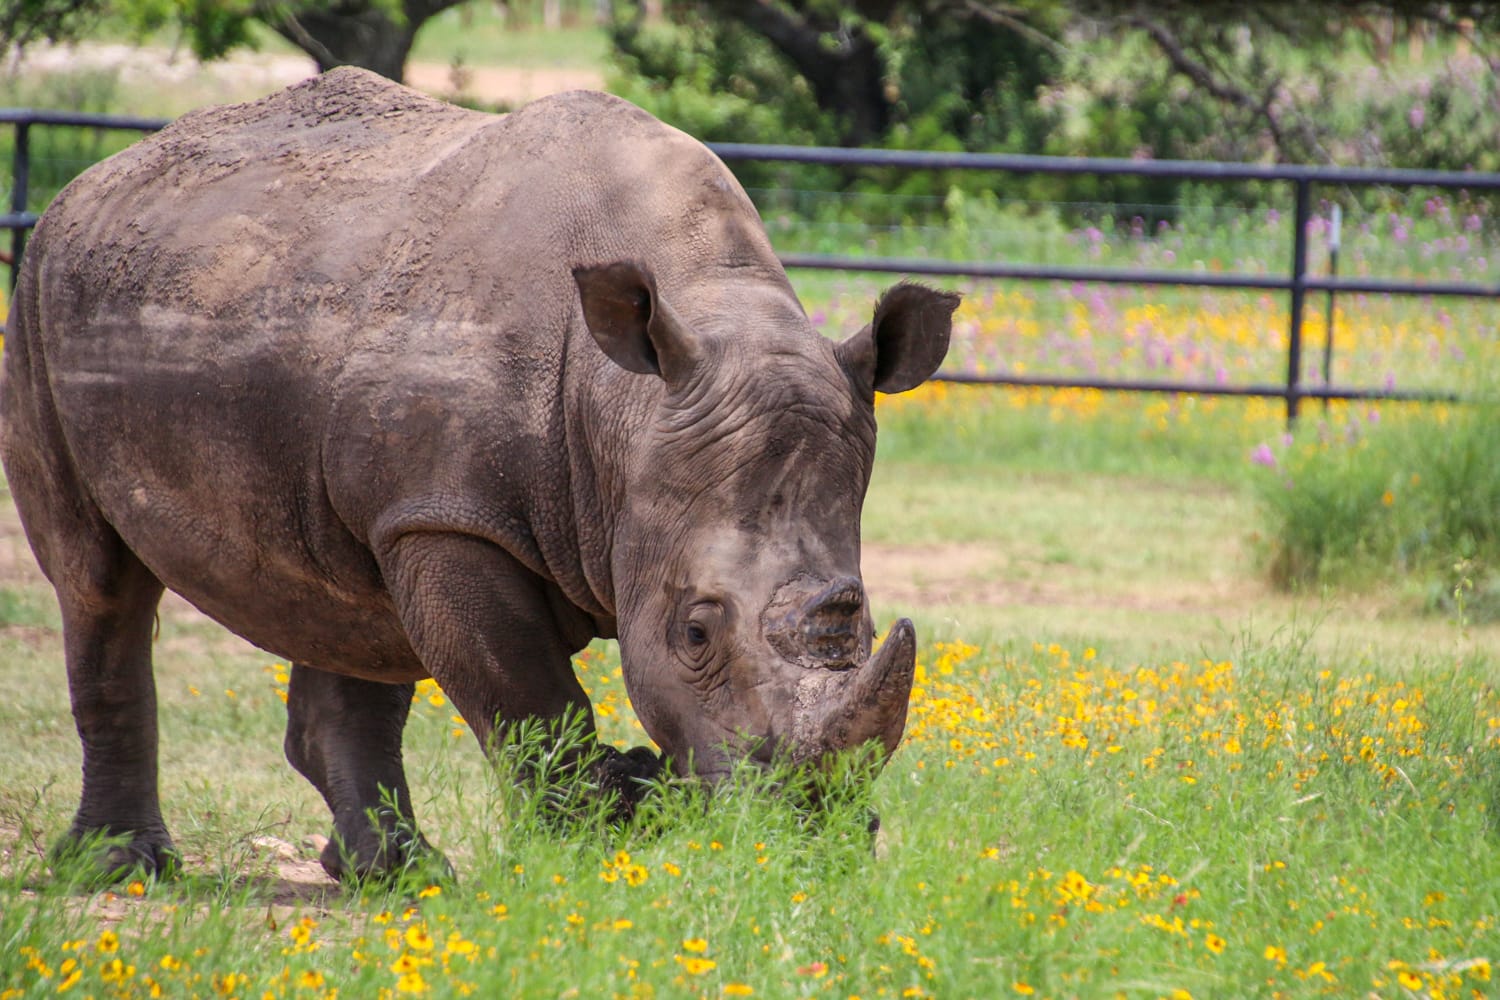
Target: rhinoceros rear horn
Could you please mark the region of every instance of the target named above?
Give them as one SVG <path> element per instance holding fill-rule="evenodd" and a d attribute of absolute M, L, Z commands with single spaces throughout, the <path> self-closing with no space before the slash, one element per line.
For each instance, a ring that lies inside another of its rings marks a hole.
<path fill-rule="evenodd" d="M 918 386 L 935 372 L 947 353 L 951 330 L 951 318 L 961 299 L 959 294 L 934 290 L 914 283 L 902 282 L 887 291 L 877 304 L 872 322 L 836 347 L 836 353 L 843 367 L 860 382 L 887 394 L 903 392 Z"/>
<path fill-rule="evenodd" d="M 694 367 L 702 352 L 697 334 L 679 318 L 658 293 L 653 274 L 643 265 L 626 260 L 607 264 L 574 268 L 573 275 L 579 291 L 585 324 L 602 351 L 616 363 L 632 373 L 660 375 L 670 383 L 686 375 Z"/>

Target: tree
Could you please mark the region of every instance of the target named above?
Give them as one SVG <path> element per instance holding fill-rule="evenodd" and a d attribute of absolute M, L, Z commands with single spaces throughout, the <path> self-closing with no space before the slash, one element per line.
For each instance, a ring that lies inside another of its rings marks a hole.
<path fill-rule="evenodd" d="M 617 4 L 611 35 L 617 51 L 637 74 L 667 87 L 687 77 L 710 89 L 741 95 L 749 103 L 779 102 L 791 99 L 788 89 L 804 86 L 818 108 L 831 117 L 836 140 L 851 146 L 886 140 L 892 128 L 907 122 L 934 101 L 979 113 L 1000 84 L 1031 91 L 1056 69 L 1046 46 L 1036 45 L 1035 29 L 1012 21 L 956 16 L 935 0 L 858 0 L 852 4 L 815 0 L 693 0 L 666 4 L 668 38 L 661 38 L 663 26 L 648 24 L 642 3 Z M 907 84 L 922 92 L 914 109 Z M 1045 21 L 1044 4 L 1038 3 L 1037 21 Z"/>
<path fill-rule="evenodd" d="M 416 33 L 429 18 L 466 0 L 245 0 L 231 3 L 220 0 L 0 0 L 0 45 L 23 44 L 43 38 L 56 41 L 74 39 L 105 17 L 115 17 L 144 32 L 175 25 L 200 59 L 211 59 L 251 42 L 250 22 L 260 21 L 309 55 L 321 71 L 345 64 L 363 67 L 399 82 Z"/>
<path fill-rule="evenodd" d="M 890 108 L 884 92 L 887 66 L 871 26 L 889 21 L 898 5 L 896 0 L 870 0 L 848 5 L 813 2 L 774 3 L 769 0 L 722 0 L 714 5 L 721 16 L 736 20 L 767 38 L 797 69 L 808 82 L 819 104 L 840 114 L 845 123 L 845 140 L 854 145 L 868 142 L 883 134 L 890 125 Z"/>
<path fill-rule="evenodd" d="M 1500 72 L 1500 53 L 1486 51 L 1483 35 L 1500 31 L 1500 6 L 1490 2 L 1439 2 L 1432 0 L 1307 0 L 1294 4 L 1258 4 L 1224 0 L 1145 2 L 1138 0 L 1071 0 L 1076 23 L 1123 41 L 1132 37 L 1145 40 L 1171 73 L 1189 82 L 1195 91 L 1243 129 L 1263 128 L 1276 159 L 1312 162 L 1329 159 L 1317 110 L 1291 93 L 1286 71 L 1265 55 L 1268 45 L 1281 42 L 1324 57 L 1307 71 L 1316 82 L 1327 84 L 1334 55 L 1343 43 L 1378 42 L 1385 28 L 1393 34 L 1399 24 L 1411 30 L 1433 29 L 1463 37 L 1485 54 L 1492 76 Z M 1010 7 L 996 0 L 956 0 L 980 16 L 991 16 Z"/>
<path fill-rule="evenodd" d="M 999 107 L 1010 118 L 997 129 L 1014 137 L 1037 131 L 1027 109 L 1042 88 L 1065 83 L 1102 46 L 1144 46 L 1156 68 L 1136 68 L 1135 73 L 1157 73 L 1157 98 L 1170 102 L 1169 80 L 1187 84 L 1198 103 L 1214 106 L 1233 126 L 1267 136 L 1271 154 L 1280 159 L 1327 159 L 1317 122 L 1289 91 L 1287 75 L 1266 53 L 1277 45 L 1332 55 L 1352 38 L 1371 39 L 1371 24 L 1402 22 L 1463 36 L 1500 72 L 1500 54 L 1484 47 L 1500 32 L 1500 3 L 1421 0 L 1306 0 L 1297 4 L 1248 4 L 1234 0 L 1066 0 L 855 0 L 678 0 L 665 6 L 668 17 L 710 67 L 692 65 L 681 51 L 663 60 L 660 46 L 653 52 L 638 3 L 619 5 L 614 33 L 615 47 L 638 72 L 664 86 L 687 75 L 727 93 L 738 89 L 773 100 L 788 89 L 787 73 L 804 83 L 820 108 L 837 122 L 837 140 L 852 145 L 891 141 L 893 130 L 911 126 L 939 106 L 970 105 L 980 119 Z M 776 55 L 783 77 L 778 90 L 771 70 L 749 75 L 735 65 L 715 63 L 717 51 L 741 56 L 751 48 L 748 33 Z M 995 123 L 973 122 L 947 131 L 965 145 L 1009 149 L 1028 145 L 997 138 Z M 923 85 L 946 80 L 947 89 Z"/>
<path fill-rule="evenodd" d="M 278 3 L 273 0 L 258 0 L 254 16 L 314 58 L 321 72 L 339 65 L 358 65 L 400 82 L 404 79 L 404 67 L 417 32 L 427 19 L 466 0 L 400 0 L 399 4 L 385 0 L 335 0 L 331 2 Z"/>

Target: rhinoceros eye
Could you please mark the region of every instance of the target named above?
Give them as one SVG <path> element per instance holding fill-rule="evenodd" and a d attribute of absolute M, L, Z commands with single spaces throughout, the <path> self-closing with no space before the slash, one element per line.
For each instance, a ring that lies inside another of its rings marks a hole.
<path fill-rule="evenodd" d="M 724 614 L 722 606 L 715 602 L 697 602 L 686 609 L 686 613 L 673 632 L 673 643 L 679 655 L 694 669 L 703 669 L 712 658 L 714 639 L 722 626 Z"/>

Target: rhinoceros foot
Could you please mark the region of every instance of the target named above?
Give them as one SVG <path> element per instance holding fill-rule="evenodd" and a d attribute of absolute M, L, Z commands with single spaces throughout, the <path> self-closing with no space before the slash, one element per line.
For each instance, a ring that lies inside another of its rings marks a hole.
<path fill-rule="evenodd" d="M 355 884 L 413 882 L 425 885 L 456 880 L 455 872 L 450 862 L 419 833 L 410 833 L 403 829 L 381 828 L 369 823 L 362 831 L 347 836 L 336 832 L 321 849 L 319 860 L 326 873 L 337 881 Z"/>
<path fill-rule="evenodd" d="M 61 877 L 81 877 L 90 882 L 115 883 L 134 878 L 169 878 L 181 870 L 182 859 L 165 829 L 159 830 L 115 832 L 109 829 L 83 828 L 76 825 L 54 843 L 48 857 L 50 868 Z"/>

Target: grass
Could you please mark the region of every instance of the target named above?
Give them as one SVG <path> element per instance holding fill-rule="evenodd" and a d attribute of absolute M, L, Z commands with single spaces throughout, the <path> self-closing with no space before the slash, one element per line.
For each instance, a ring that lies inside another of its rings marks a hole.
<path fill-rule="evenodd" d="M 165 810 L 189 865 L 184 879 L 93 888 L 45 867 L 41 851 L 66 825 L 77 796 L 77 751 L 60 674 L 60 645 L 44 585 L 14 567 L 25 555 L 11 513 L 0 519 L 13 573 L 2 596 L 0 727 L 15 737 L 0 771 L 0 996 L 102 995 L 373 996 L 998 996 L 1489 995 L 1500 906 L 1496 811 L 1500 772 L 1500 638 L 1494 627 L 1418 615 L 1396 584 L 1351 603 L 1279 595 L 1258 572 L 1252 544 L 1255 469 L 1243 447 L 1263 418 L 1237 409 L 1184 411 L 1161 428 L 1151 400 L 1100 402 L 1095 410 L 1041 394 L 935 390 L 882 403 L 882 453 L 866 514 L 867 573 L 882 627 L 897 613 L 916 614 L 924 643 L 905 744 L 869 792 L 884 829 L 872 852 L 857 800 L 811 831 L 796 811 L 752 783 L 706 802 L 690 788 L 669 789 L 650 816 L 628 829 L 539 827 L 432 684 L 418 690 L 406 751 L 419 821 L 460 870 L 458 883 L 344 892 L 316 877 L 311 838 L 328 830 L 323 803 L 280 759 L 285 672 L 180 606 L 166 608 L 157 647 Z M 575 662 L 605 737 L 622 746 L 641 742 L 610 644 L 598 643 Z M 1198 433 L 1235 459 L 1201 464 L 1172 434 Z M 970 437 L 946 450 L 928 439 L 950 422 Z"/>
<path fill-rule="evenodd" d="M 79 993 L 280 996 L 415 994 L 690 996 L 969 996 L 1396 995 L 1402 983 L 1434 995 L 1486 995 L 1500 897 L 1493 811 L 1499 714 L 1492 661 L 1400 665 L 1319 663 L 1295 635 L 1237 650 L 1233 662 L 1197 658 L 1128 664 L 1095 649 L 1036 643 L 984 650 L 956 642 L 925 649 L 906 744 L 873 790 L 885 831 L 873 855 L 854 809 L 809 832 L 792 809 L 752 787 L 704 802 L 686 789 L 665 797 L 653 822 L 618 834 L 593 828 L 545 833 L 514 817 L 514 798 L 476 766 L 477 753 L 431 689 L 418 700 L 409 738 L 420 814 L 462 870 L 460 882 L 397 894 L 331 892 L 296 906 L 273 905 L 274 876 L 257 881 L 244 834 L 266 827 L 291 838 L 319 822 L 298 788 L 258 788 L 258 812 L 222 781 L 210 759 L 232 754 L 250 782 L 272 771 L 279 702 L 268 674 L 229 697 L 202 687 L 192 713 L 223 732 L 165 767 L 183 846 L 209 853 L 185 882 L 128 884 L 100 896 L 47 876 L 19 844 L 0 921 L 10 996 L 51 995 L 76 972 Z M 619 701 L 612 655 L 600 650 L 581 664 L 599 702 Z M 606 716 L 606 732 L 624 741 L 639 738 L 626 716 Z M 167 745 L 184 742 L 183 718 L 167 713 Z M 183 823 L 181 817 L 223 811 L 240 821 Z"/>
<path fill-rule="evenodd" d="M 591 23 L 571 23 L 559 29 L 541 29 L 539 17 L 530 25 L 508 26 L 494 5 L 473 4 L 445 11 L 426 22 L 417 37 L 412 56 L 413 61 L 451 64 L 458 62 L 473 66 L 497 66 L 521 68 L 596 68 L 605 65 L 609 58 L 608 38 L 603 29 Z"/>
<path fill-rule="evenodd" d="M 1439 584 L 1438 601 L 1468 601 L 1467 614 L 1495 617 L 1495 568 L 1500 559 L 1500 443 L 1494 434 L 1497 412 L 1489 390 L 1475 389 L 1470 405 L 1437 408 L 1422 416 L 1350 425 L 1342 435 L 1305 433 L 1256 454 L 1268 470 L 1258 489 L 1275 548 L 1269 553 L 1272 575 L 1284 586 L 1381 578 L 1393 572 L 1425 575 Z"/>

